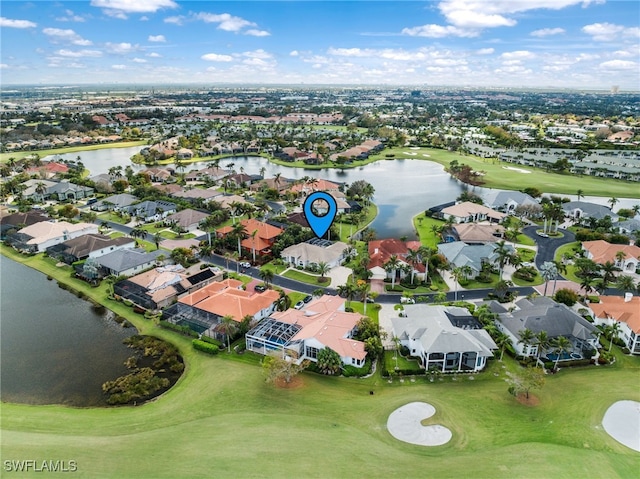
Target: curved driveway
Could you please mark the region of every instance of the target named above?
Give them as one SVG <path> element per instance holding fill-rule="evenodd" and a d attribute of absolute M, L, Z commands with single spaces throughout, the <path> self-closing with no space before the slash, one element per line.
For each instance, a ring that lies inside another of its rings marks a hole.
<path fill-rule="evenodd" d="M 541 228 L 538 226 L 528 226 L 523 229 L 524 233 L 535 241 L 538 247 L 538 250 L 535 259 L 536 266 L 539 270 L 542 265 L 545 262 L 554 260 L 555 251 L 562 245 L 576 241 L 574 233 L 564 229 L 558 229 L 564 236 L 561 238 L 545 238 L 537 235 L 535 231 Z"/>

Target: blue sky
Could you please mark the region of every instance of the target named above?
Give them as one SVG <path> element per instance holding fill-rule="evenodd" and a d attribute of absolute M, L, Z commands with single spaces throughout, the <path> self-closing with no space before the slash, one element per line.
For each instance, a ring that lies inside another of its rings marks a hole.
<path fill-rule="evenodd" d="M 21 2 L 3 0 L 0 11 L 1 45 L 0 61 L 2 84 L 163 83 L 194 83 L 335 84 L 580 88 L 604 88 L 619 84 L 622 90 L 640 90 L 640 2 L 632 0 L 512 0 L 369 1 L 236 1 L 110 0 Z"/>

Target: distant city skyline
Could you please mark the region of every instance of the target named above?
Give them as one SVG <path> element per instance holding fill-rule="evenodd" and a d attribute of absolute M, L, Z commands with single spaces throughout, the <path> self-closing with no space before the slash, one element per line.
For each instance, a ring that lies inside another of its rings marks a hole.
<path fill-rule="evenodd" d="M 99 84 L 167 84 L 208 83 L 239 84 L 403 85 L 471 87 L 611 89 L 615 84 L 622 91 L 640 91 L 640 3 L 635 1 L 573 0 L 446 0 L 425 2 L 411 1 L 279 1 L 183 2 L 171 0 L 94 0 L 86 1 L 40 2 L 2 1 L 0 71 L 2 85 Z"/>

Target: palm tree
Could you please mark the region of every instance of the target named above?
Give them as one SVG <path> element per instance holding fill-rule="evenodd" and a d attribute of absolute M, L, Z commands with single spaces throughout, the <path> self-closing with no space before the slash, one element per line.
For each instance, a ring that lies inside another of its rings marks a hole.
<path fill-rule="evenodd" d="M 496 344 L 500 349 L 501 351 L 500 359 L 498 360 L 502 361 L 503 359 L 504 352 L 508 345 L 511 345 L 511 340 L 509 336 L 503 333 L 499 333 L 495 340 Z"/>
<path fill-rule="evenodd" d="M 338 295 L 345 298 L 347 301 L 346 307 L 350 307 L 350 303 L 356 295 L 358 291 L 354 283 L 348 282 L 343 285 L 339 285 L 337 288 Z"/>
<path fill-rule="evenodd" d="M 264 180 L 264 176 L 266 171 L 266 167 L 262 166 L 259 170 L 260 177 L 261 175 Z"/>
<path fill-rule="evenodd" d="M 258 230 L 256 229 L 251 233 L 252 243 L 252 256 L 253 262 L 255 265 L 256 261 L 256 254 L 255 243 Z"/>
<path fill-rule="evenodd" d="M 243 211 L 243 209 L 244 205 L 238 201 L 234 201 L 229 204 L 229 208 L 231 212 L 232 216 L 232 223 L 235 224 L 235 220 L 237 215 Z"/>
<path fill-rule="evenodd" d="M 565 353 L 568 353 L 572 351 L 573 345 L 570 340 L 563 336 L 560 336 L 555 338 L 551 341 L 551 345 L 553 349 L 553 353 L 557 355 L 554 367 L 556 369 L 561 356 Z"/>
<path fill-rule="evenodd" d="M 500 274 L 499 275 L 499 279 L 502 280 L 504 266 L 511 261 L 511 252 L 505 241 L 502 240 L 495 243 L 496 247 L 493 252 L 497 255 L 497 259 L 499 267 Z"/>
<path fill-rule="evenodd" d="M 327 262 L 323 261 L 319 262 L 317 267 L 317 271 L 320 275 L 320 282 L 324 282 L 325 277 L 326 275 L 330 270 L 331 269 Z"/>
<path fill-rule="evenodd" d="M 611 197 L 608 201 L 608 202 L 610 205 L 612 211 L 614 207 L 618 202 L 619 204 L 619 200 L 615 197 Z"/>
<path fill-rule="evenodd" d="M 267 288 L 269 288 L 270 284 L 274 277 L 274 273 L 271 269 L 264 267 L 262 267 L 259 271 L 259 275 L 260 277 L 264 282 Z"/>
<path fill-rule="evenodd" d="M 607 327 L 610 343 L 609 347 L 608 352 L 611 352 L 613 341 L 618 338 L 618 336 L 621 331 L 620 325 L 618 321 L 614 321 L 611 325 Z"/>
<path fill-rule="evenodd" d="M 601 267 L 602 277 L 602 288 L 604 292 L 607 288 L 609 283 L 613 282 L 616 278 L 615 273 L 621 270 L 615 264 L 610 261 L 606 261 Z"/>
<path fill-rule="evenodd" d="M 237 323 L 234 318 L 230 315 L 226 315 L 221 318 L 220 327 L 221 331 L 223 332 L 227 339 L 228 351 L 230 354 L 230 337 L 237 331 L 238 327 Z"/>
<path fill-rule="evenodd" d="M 522 344 L 524 350 L 528 351 L 529 346 L 531 346 L 535 340 L 535 333 L 528 328 L 525 328 L 518 333 L 520 338 L 518 342 Z"/>
<path fill-rule="evenodd" d="M 549 349 L 551 342 L 547 332 L 543 330 L 535 334 L 535 343 L 538 349 L 537 355 L 537 359 L 539 359 L 543 350 Z"/>
<path fill-rule="evenodd" d="M 453 269 L 451 274 L 455 281 L 455 285 L 454 300 L 457 301 L 458 295 L 459 281 L 462 279 L 467 279 L 471 271 L 472 271 L 470 267 L 466 265 L 462 267 L 456 267 Z"/>
<path fill-rule="evenodd" d="M 540 268 L 540 273 L 545 282 L 545 286 L 543 295 L 546 296 L 547 294 L 547 289 L 549 281 L 557 276 L 558 271 L 556 266 L 552 261 L 547 261 L 542 264 Z"/>
<path fill-rule="evenodd" d="M 631 209 L 633 212 L 635 217 L 640 211 L 640 204 L 635 204 Z"/>
<path fill-rule="evenodd" d="M 420 264 L 421 258 L 419 250 L 415 250 L 408 248 L 407 252 L 406 259 L 411 265 L 411 284 L 413 284 L 417 265 Z"/>
<path fill-rule="evenodd" d="M 247 233 L 245 227 L 242 223 L 238 223 L 233 226 L 232 230 L 229 234 L 237 239 L 237 248 L 238 257 L 240 257 L 242 253 L 241 252 L 241 241 Z"/>
<path fill-rule="evenodd" d="M 157 234 L 153 235 L 153 240 L 156 246 L 156 249 L 159 249 L 159 244 L 162 240 L 163 239 L 161 235 L 159 233 L 155 233 Z"/>
<path fill-rule="evenodd" d="M 567 268 L 565 264 L 561 261 L 553 261 L 553 263 L 557 269 L 557 273 L 566 274 L 567 272 Z M 557 281 L 558 279 L 558 274 L 556 274 L 554 278 L 554 283 L 552 295 L 555 295 Z"/>
<path fill-rule="evenodd" d="M 584 198 L 584 191 L 582 189 L 578 189 L 577 192 L 577 199 L 579 202 L 581 198 Z"/>
<path fill-rule="evenodd" d="M 291 299 L 286 293 L 284 290 L 280 290 L 279 293 L 279 297 L 275 304 L 278 311 L 285 311 L 291 307 Z"/>
<path fill-rule="evenodd" d="M 401 263 L 396 255 L 392 255 L 389 259 L 383 266 L 386 272 L 392 274 L 392 290 L 395 286 L 395 282 L 397 271 Z"/>
<path fill-rule="evenodd" d="M 635 290 L 636 288 L 633 277 L 626 275 L 621 275 L 617 277 L 616 287 L 626 292 L 630 292 Z"/>
<path fill-rule="evenodd" d="M 419 256 L 420 254 L 421 261 L 425 266 L 425 281 L 428 281 L 429 265 L 430 261 L 433 254 L 433 250 L 427 246 L 420 246 L 418 249 Z"/>
<path fill-rule="evenodd" d="M 627 256 L 625 252 L 623 251 L 618 251 L 615 255 L 616 260 L 616 264 L 621 268 L 625 267 L 624 266 L 624 260 L 626 257 Z"/>

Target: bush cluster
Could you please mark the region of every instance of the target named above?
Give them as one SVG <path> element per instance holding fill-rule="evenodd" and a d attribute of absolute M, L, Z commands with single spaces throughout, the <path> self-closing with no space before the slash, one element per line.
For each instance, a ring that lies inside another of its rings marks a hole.
<path fill-rule="evenodd" d="M 217 345 L 198 339 L 194 339 L 192 342 L 194 349 L 204 352 L 208 354 L 215 355 L 219 353 L 219 348 Z"/>

